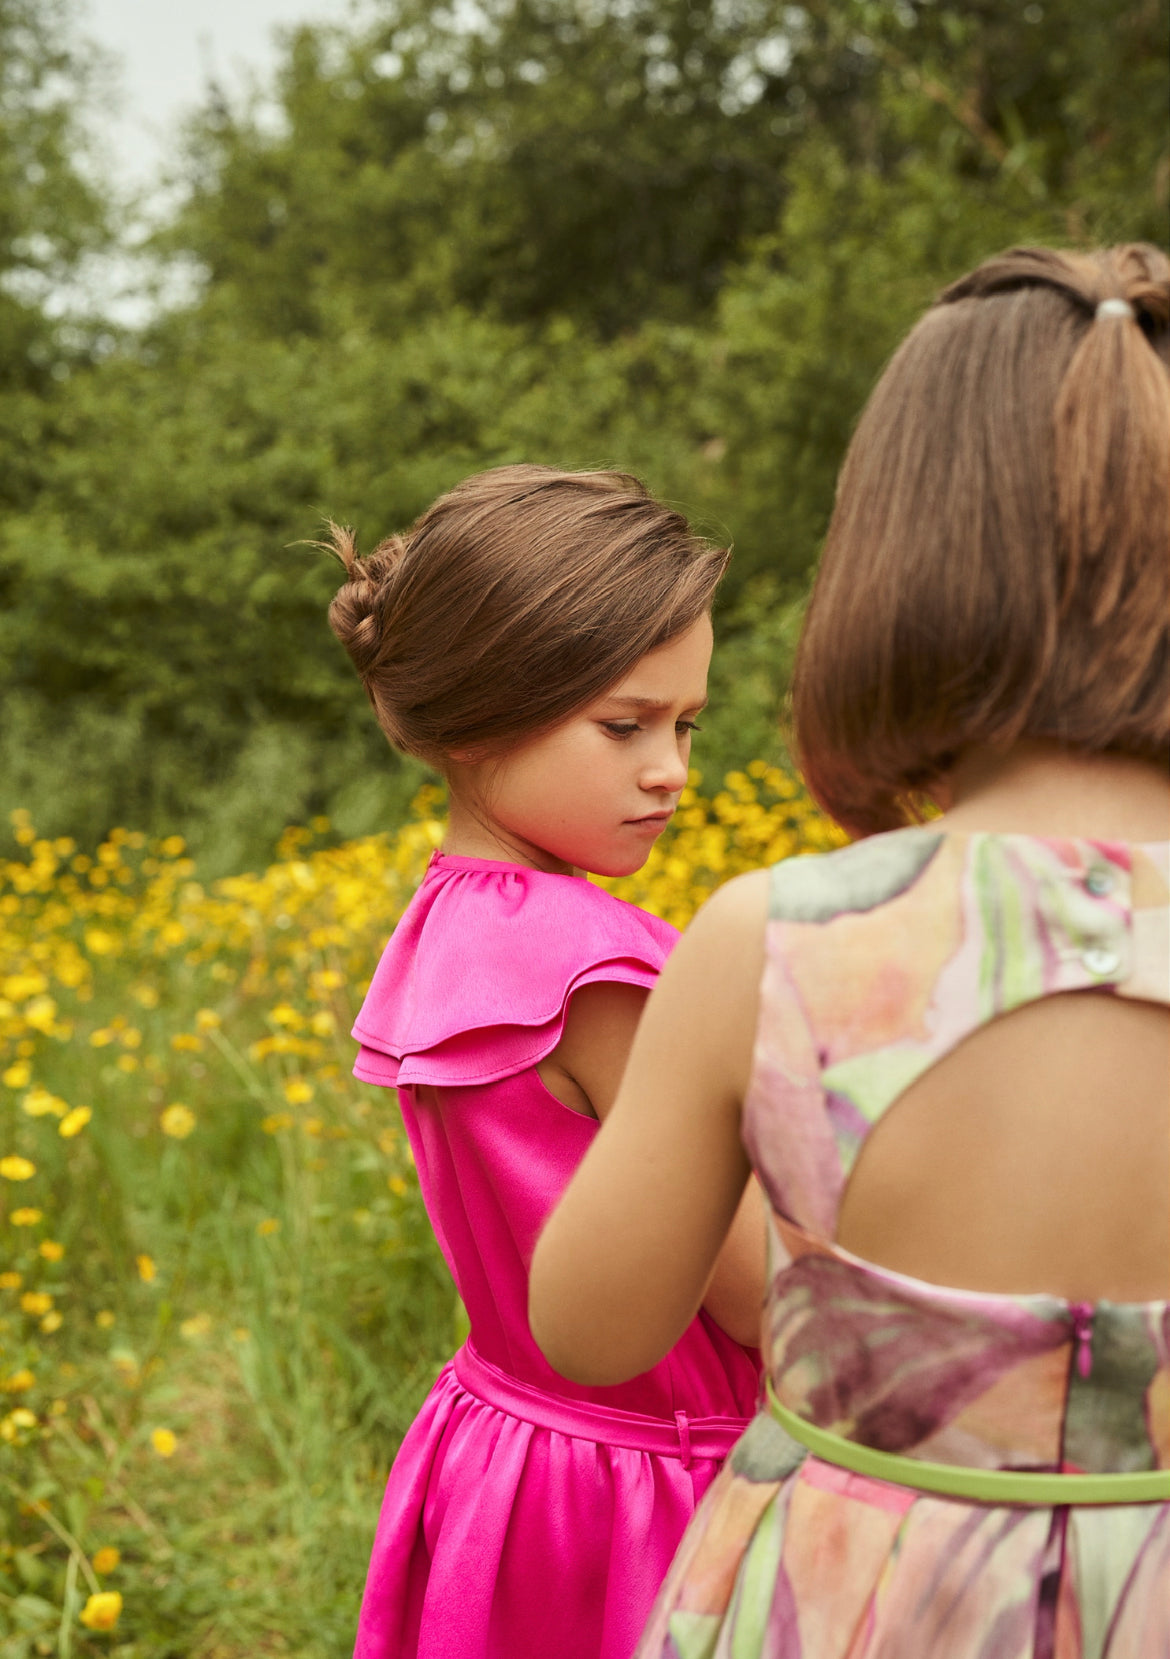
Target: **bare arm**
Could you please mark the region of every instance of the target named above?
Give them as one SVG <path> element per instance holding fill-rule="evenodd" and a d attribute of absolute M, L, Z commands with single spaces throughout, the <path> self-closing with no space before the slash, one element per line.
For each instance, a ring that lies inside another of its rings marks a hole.
<path fill-rule="evenodd" d="M 584 1383 L 612 1383 L 641 1373 L 663 1357 L 711 1294 L 713 1317 L 741 1327 L 749 1306 L 754 1341 L 765 1282 L 762 1207 L 740 1139 L 740 1108 L 750 1072 L 763 953 L 768 874 L 758 871 L 721 889 L 696 919 L 667 963 L 657 987 L 649 998 L 607 1121 L 537 1244 L 530 1282 L 530 1316 L 536 1341 L 559 1372 Z"/>

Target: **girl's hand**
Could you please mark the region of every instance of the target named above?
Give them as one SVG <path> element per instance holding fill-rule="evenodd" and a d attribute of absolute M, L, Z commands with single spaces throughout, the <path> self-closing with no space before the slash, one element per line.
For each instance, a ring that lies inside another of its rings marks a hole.
<path fill-rule="evenodd" d="M 609 1120 L 586 1156 L 539 1240 L 530 1278 L 530 1318 L 534 1337 L 560 1374 L 587 1384 L 615 1383 L 641 1373 L 658 1361 L 680 1337 L 711 1289 L 714 1315 L 742 1340 L 756 1340 L 764 1280 L 764 1249 L 758 1201 L 750 1194 L 729 1238 L 751 1171 L 740 1137 L 740 1108 L 750 1074 L 763 955 L 768 872 L 755 872 L 726 885 L 702 910 L 669 959 L 645 1009 Z"/>

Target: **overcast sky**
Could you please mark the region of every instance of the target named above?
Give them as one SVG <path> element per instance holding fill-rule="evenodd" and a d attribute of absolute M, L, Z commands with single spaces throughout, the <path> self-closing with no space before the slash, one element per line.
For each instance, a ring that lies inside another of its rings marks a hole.
<path fill-rule="evenodd" d="M 342 21 L 354 12 L 354 0 L 80 0 L 77 16 L 86 35 L 112 52 L 119 63 L 123 110 L 119 118 L 104 125 L 113 160 L 124 182 L 141 186 L 156 174 L 178 118 L 200 100 L 209 68 L 229 92 L 245 85 L 248 69 L 267 77 L 278 59 L 273 30 L 307 21 Z"/>

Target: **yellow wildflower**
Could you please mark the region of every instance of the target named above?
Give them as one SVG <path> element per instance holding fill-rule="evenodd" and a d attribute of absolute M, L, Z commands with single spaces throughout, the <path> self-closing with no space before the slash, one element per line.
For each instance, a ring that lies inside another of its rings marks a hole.
<path fill-rule="evenodd" d="M 197 1120 L 195 1115 L 185 1104 L 173 1103 L 162 1112 L 159 1122 L 163 1133 L 172 1138 L 181 1140 L 190 1135 L 196 1126 Z"/>
<path fill-rule="evenodd" d="M 171 1048 L 177 1052 L 201 1052 L 204 1046 L 201 1038 L 193 1033 L 176 1033 L 170 1037 Z"/>
<path fill-rule="evenodd" d="M 46 1334 L 52 1334 L 60 1329 L 64 1321 L 63 1316 L 58 1310 L 54 1309 L 45 1315 L 40 1322 L 40 1330 Z"/>
<path fill-rule="evenodd" d="M 123 1606 L 123 1597 L 118 1591 L 101 1591 L 90 1594 L 79 1616 L 81 1624 L 88 1629 L 98 1631 L 108 1631 L 116 1628 Z"/>
<path fill-rule="evenodd" d="M 169 1458 L 174 1454 L 177 1446 L 177 1438 L 173 1431 L 167 1428 L 160 1427 L 151 1431 L 150 1440 L 155 1451 L 160 1457 Z"/>
<path fill-rule="evenodd" d="M 103 1546 L 96 1551 L 92 1558 L 92 1565 L 95 1572 L 103 1575 L 113 1572 L 119 1566 L 121 1559 L 120 1550 L 113 1546 Z"/>
<path fill-rule="evenodd" d="M 259 1222 L 256 1230 L 258 1235 L 262 1237 L 271 1236 L 279 1232 L 281 1225 L 279 1219 L 268 1217 Z"/>
<path fill-rule="evenodd" d="M 34 1386 L 36 1380 L 32 1371 L 23 1367 L 0 1382 L 0 1389 L 8 1393 L 24 1391 Z"/>
<path fill-rule="evenodd" d="M 23 1181 L 32 1178 L 36 1173 L 36 1166 L 27 1159 L 18 1155 L 8 1155 L 0 1160 L 0 1177 L 12 1181 Z"/>
<path fill-rule="evenodd" d="M 24 1293 L 20 1299 L 20 1307 L 27 1313 L 34 1315 L 46 1314 L 53 1307 L 53 1297 L 50 1293 L 29 1291 Z"/>
<path fill-rule="evenodd" d="M 92 1109 L 88 1106 L 82 1105 L 73 1108 L 61 1122 L 58 1127 L 58 1133 L 63 1138 L 72 1138 L 79 1134 L 92 1119 Z"/>
<path fill-rule="evenodd" d="M 222 1022 L 221 1017 L 214 1009 L 202 1008 L 197 1011 L 195 1021 L 197 1030 L 203 1032 L 211 1031 L 219 1028 Z"/>
<path fill-rule="evenodd" d="M 41 1241 L 38 1248 L 40 1255 L 48 1261 L 60 1261 L 65 1253 L 65 1246 L 59 1242 L 51 1239 L 46 1239 Z"/>
<path fill-rule="evenodd" d="M 31 1069 L 29 1063 L 25 1060 L 15 1062 L 6 1068 L 0 1076 L 7 1087 L 17 1089 L 27 1086 L 31 1075 Z"/>
<path fill-rule="evenodd" d="M 66 1102 L 55 1096 L 41 1086 L 36 1084 L 26 1095 L 21 1104 L 22 1112 L 31 1117 L 52 1115 L 62 1119 L 67 1113 L 68 1109 Z"/>
<path fill-rule="evenodd" d="M 18 1407 L 0 1420 L 0 1438 L 9 1443 L 18 1442 L 21 1438 L 23 1432 L 35 1428 L 37 1423 L 36 1415 L 25 1407 Z"/>
<path fill-rule="evenodd" d="M 23 1013 L 25 1023 L 34 1030 L 46 1035 L 51 1033 L 55 1023 L 57 1011 L 57 1004 L 50 996 L 40 996 L 25 1006 Z"/>
<path fill-rule="evenodd" d="M 146 1283 L 152 1282 L 156 1276 L 156 1266 L 152 1258 L 147 1254 L 138 1254 L 136 1258 L 136 1264 L 140 1280 Z"/>
<path fill-rule="evenodd" d="M 112 1311 L 103 1309 L 98 1312 L 95 1317 L 95 1322 L 100 1329 L 109 1329 L 113 1327 L 116 1322 L 116 1316 Z"/>
<path fill-rule="evenodd" d="M 281 1112 L 266 1116 L 261 1122 L 261 1128 L 265 1133 L 274 1134 L 291 1127 L 294 1120 L 288 1112 Z"/>
<path fill-rule="evenodd" d="M 42 1220 L 43 1212 L 40 1208 L 22 1207 L 12 1211 L 9 1219 L 12 1225 L 18 1227 L 34 1226 Z"/>
<path fill-rule="evenodd" d="M 18 1289 L 23 1281 L 23 1275 L 17 1271 L 10 1270 L 0 1273 L 0 1289 Z"/>
<path fill-rule="evenodd" d="M 305 1104 L 312 1100 L 314 1091 L 312 1085 L 302 1077 L 291 1077 L 284 1082 L 283 1089 L 287 1101 L 293 1105 Z"/>

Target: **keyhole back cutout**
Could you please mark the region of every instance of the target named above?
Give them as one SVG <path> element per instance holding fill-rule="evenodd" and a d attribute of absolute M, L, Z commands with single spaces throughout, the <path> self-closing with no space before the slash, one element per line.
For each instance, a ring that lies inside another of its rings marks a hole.
<path fill-rule="evenodd" d="M 996 1019 L 971 1034 L 907 1088 L 886 1111 L 860 1150 L 839 1208 L 836 1237 L 843 1248 L 876 1264 L 935 1283 L 1002 1294 L 1046 1292 L 1076 1300 L 1146 1301 L 1170 1298 L 1170 1009 L 1097 991 L 1054 994 Z"/>

